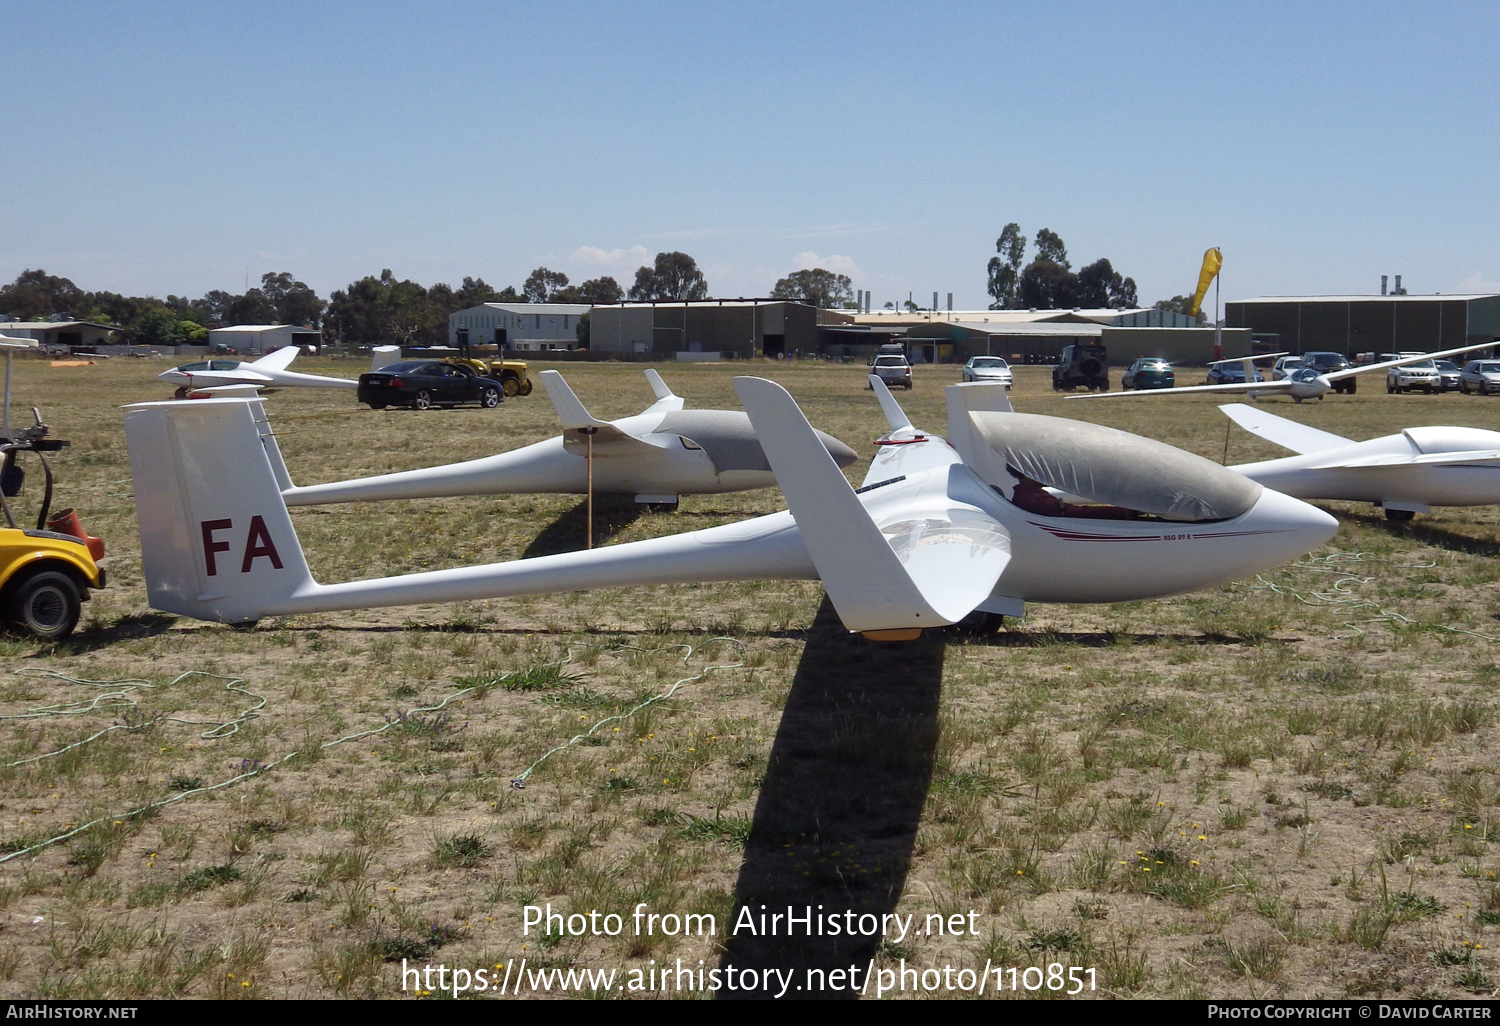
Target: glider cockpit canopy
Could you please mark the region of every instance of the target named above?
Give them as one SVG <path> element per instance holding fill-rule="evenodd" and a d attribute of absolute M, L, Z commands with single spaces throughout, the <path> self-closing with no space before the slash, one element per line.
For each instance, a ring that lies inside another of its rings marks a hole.
<path fill-rule="evenodd" d="M 1183 522 L 1202 522 L 1228 519 L 1244 514 L 1257 502 L 1262 486 L 1209 460 L 1156 441 L 1103 426 L 1039 415 L 974 411 L 969 414 L 983 439 L 1009 467 L 1039 484 L 1097 503 Z"/>

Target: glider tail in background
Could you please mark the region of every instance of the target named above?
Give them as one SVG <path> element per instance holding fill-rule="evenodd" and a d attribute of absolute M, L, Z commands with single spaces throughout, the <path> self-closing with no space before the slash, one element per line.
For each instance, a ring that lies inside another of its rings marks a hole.
<path fill-rule="evenodd" d="M 127 408 L 125 423 L 150 603 L 154 608 L 202 619 L 233 623 L 257 619 L 266 610 L 282 607 L 300 592 L 316 588 L 280 494 L 286 474 L 260 402 L 240 399 L 208 399 L 191 403 L 169 402 L 141 403 Z"/>
<path fill-rule="evenodd" d="M 892 437 L 903 433 L 914 434 L 915 430 L 908 417 L 881 378 L 872 373 L 869 377 L 870 383 L 889 425 Z"/>
<path fill-rule="evenodd" d="M 369 371 L 373 372 L 401 360 L 401 347 L 394 345 L 373 347 Z"/>
<path fill-rule="evenodd" d="M 682 410 L 684 406 L 684 399 L 675 395 L 657 372 L 653 369 L 646 369 L 644 373 L 657 400 L 644 412 L 666 412 Z"/>

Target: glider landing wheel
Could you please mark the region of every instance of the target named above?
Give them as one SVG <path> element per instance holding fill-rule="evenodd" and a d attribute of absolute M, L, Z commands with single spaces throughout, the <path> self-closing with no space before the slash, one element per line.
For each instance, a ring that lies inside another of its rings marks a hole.
<path fill-rule="evenodd" d="M 189 392 L 187 388 L 183 387 L 179 387 L 174 392 L 174 399 L 183 400 L 187 399 Z"/>
<path fill-rule="evenodd" d="M 983 637 L 991 635 L 997 632 L 1003 624 L 1003 615 L 979 610 L 975 610 L 947 629 L 956 634 L 977 637 Z"/>
<path fill-rule="evenodd" d="M 1412 520 L 1415 515 L 1413 511 L 1387 508 L 1384 511 L 1385 518 L 1389 521 L 1394 522 L 1406 522 Z"/>

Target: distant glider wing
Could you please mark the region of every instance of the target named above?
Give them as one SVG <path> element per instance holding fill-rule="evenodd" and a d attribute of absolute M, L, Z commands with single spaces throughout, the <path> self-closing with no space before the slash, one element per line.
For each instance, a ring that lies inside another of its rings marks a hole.
<path fill-rule="evenodd" d="M 1220 410 L 1234 422 L 1251 433 L 1300 454 L 1306 454 L 1346 447 L 1355 443 L 1351 440 L 1274 415 L 1249 405 L 1237 403 L 1221 406 Z"/>
<path fill-rule="evenodd" d="M 264 371 L 283 371 L 288 368 L 301 351 L 300 347 L 295 345 L 286 345 L 252 362 L 248 366 L 257 368 Z"/>

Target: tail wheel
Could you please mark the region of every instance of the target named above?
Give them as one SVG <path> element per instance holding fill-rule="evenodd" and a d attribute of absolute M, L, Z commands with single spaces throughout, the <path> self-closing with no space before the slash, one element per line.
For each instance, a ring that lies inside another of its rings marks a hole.
<path fill-rule="evenodd" d="M 1385 518 L 1389 521 L 1396 522 L 1404 522 L 1412 520 L 1415 515 L 1413 511 L 1386 508 L 1384 511 Z"/>
<path fill-rule="evenodd" d="M 81 598 L 77 587 L 69 575 L 56 571 L 42 571 L 33 574 L 16 585 L 11 595 L 5 612 L 8 620 L 19 629 L 46 640 L 61 640 L 73 632 L 81 612 Z"/>
<path fill-rule="evenodd" d="M 521 394 L 521 386 L 518 378 L 515 374 L 505 375 L 501 382 L 504 393 L 507 398 L 514 397 Z"/>

